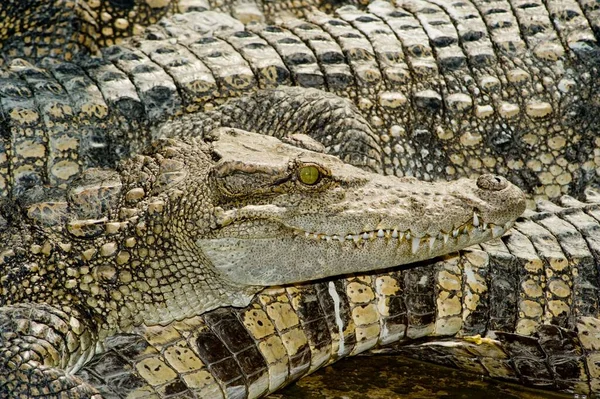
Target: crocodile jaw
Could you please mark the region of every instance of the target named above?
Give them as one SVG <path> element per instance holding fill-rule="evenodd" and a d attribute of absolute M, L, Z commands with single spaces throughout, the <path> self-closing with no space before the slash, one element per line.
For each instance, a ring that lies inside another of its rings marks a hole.
<path fill-rule="evenodd" d="M 211 262 L 216 270 L 229 280 L 238 284 L 267 286 L 294 283 L 356 272 L 362 272 L 402 265 L 428 259 L 449 253 L 499 236 L 511 227 L 514 222 L 509 222 L 502 226 L 469 226 L 462 229 L 457 229 L 459 233 L 441 234 L 436 237 L 412 237 L 390 230 L 384 230 L 356 235 L 338 236 L 320 235 L 307 232 L 281 238 L 244 239 L 231 237 L 208 239 L 199 239 L 195 242 Z"/>

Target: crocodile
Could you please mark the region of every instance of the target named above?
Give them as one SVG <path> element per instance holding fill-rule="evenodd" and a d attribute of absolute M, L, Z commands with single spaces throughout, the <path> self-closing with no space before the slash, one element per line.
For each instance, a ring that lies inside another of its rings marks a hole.
<path fill-rule="evenodd" d="M 181 140 L 166 138 L 155 140 L 149 149 L 120 163 L 116 169 L 87 168 L 64 192 L 39 186 L 25 191 L 2 215 L 7 222 L 2 234 L 2 272 L 0 326 L 0 393 L 14 397 L 67 394 L 71 397 L 88 397 L 94 389 L 70 375 L 91 358 L 97 346 L 114 333 L 126 333 L 138 326 L 162 326 L 194 317 L 214 308 L 226 306 L 246 306 L 260 288 L 406 264 L 451 252 L 502 235 L 526 208 L 522 191 L 501 177 L 483 174 L 476 180 L 463 179 L 452 182 L 428 183 L 414 179 L 384 176 L 356 168 L 332 156 L 292 146 L 272 137 L 221 127 L 207 135 Z"/>
<path fill-rule="evenodd" d="M 393 5 L 384 1 L 373 1 L 364 9 L 343 6 L 332 15 L 309 9 L 304 18 L 284 18 L 277 26 L 254 22 L 245 26 L 239 21 L 212 11 L 178 14 L 148 28 L 144 33 L 103 51 L 103 58 L 76 64 L 40 63 L 35 74 L 18 59 L 4 69 L 3 90 L 7 99 L 7 123 L 15 132 L 35 122 L 27 119 L 39 116 L 35 101 L 54 102 L 58 108 L 76 98 L 71 114 L 62 113 L 61 120 L 73 125 L 105 125 L 113 137 L 96 137 L 102 142 L 86 139 L 95 149 L 114 143 L 112 152 L 101 157 L 118 160 L 140 142 L 131 134 L 139 129 L 140 120 L 158 121 L 190 112 L 210 111 L 232 99 L 240 101 L 259 90 L 288 85 L 315 88 L 352 100 L 376 135 L 382 172 L 402 176 L 414 176 L 424 180 L 451 179 L 489 173 L 504 175 L 534 198 L 557 198 L 564 194 L 581 195 L 587 186 L 597 184 L 598 152 L 598 87 L 597 11 L 586 3 L 552 1 L 547 8 L 541 3 L 525 3 L 522 7 L 500 0 L 490 5 L 468 2 L 450 5 L 414 0 Z M 245 113 L 241 103 L 228 120 L 249 119 L 256 113 Z M 35 140 L 45 144 L 53 134 L 35 128 Z M 52 87 L 29 90 L 22 87 L 27 79 Z M 264 127 L 282 117 L 275 114 Z M 523 12 L 536 12 L 533 21 Z M 328 140 L 315 132 L 317 141 Z"/>
<path fill-rule="evenodd" d="M 2 192 L 3 197 L 18 195 L 40 182 L 67 187 L 87 162 L 110 163 L 136 152 L 141 138 L 134 135 L 145 123 L 200 110 L 224 118 L 216 124 L 251 123 L 254 113 L 243 110 L 256 101 L 255 91 L 283 85 L 311 86 L 352 100 L 376 135 L 377 143 L 357 152 L 378 152 L 382 173 L 415 176 L 430 179 L 475 174 L 487 171 L 502 172 L 532 195 L 556 198 L 564 191 L 578 195 L 596 182 L 596 90 L 595 44 L 598 30 L 593 5 L 586 4 L 549 2 L 550 12 L 541 3 L 513 4 L 507 2 L 444 4 L 406 1 L 396 7 L 380 0 L 363 9 L 339 8 L 334 17 L 311 10 L 304 19 L 287 19 L 276 27 L 254 23 L 247 26 L 216 13 L 190 13 L 165 20 L 131 42 L 105 50 L 103 59 L 80 64 L 61 64 L 47 59 L 35 68 L 17 59 L 3 72 L 2 97 L 6 130 L 4 148 L 29 148 L 32 142 L 40 146 L 23 158 L 54 154 L 20 175 L 15 174 L 23 163 L 17 156 L 4 163 L 1 175 L 11 188 Z M 282 101 L 275 102 L 273 107 L 255 107 L 271 119 L 259 124 L 269 134 L 273 122 L 282 122 L 294 130 L 305 128 L 301 118 L 288 118 L 276 112 Z M 69 126 L 76 139 L 83 132 L 83 154 L 72 151 L 65 157 L 55 156 L 63 147 L 53 140 L 64 137 L 62 127 Z M 76 170 L 63 178 L 48 171 L 66 157 L 74 161 L 67 170 Z M 309 133 L 331 143 L 330 151 L 341 145 L 334 131 L 321 138 L 318 127 Z M 219 27 L 204 30 L 193 23 L 199 20 Z M 537 12 L 535 21 L 527 19 L 524 10 Z M 531 329 L 518 331 L 519 337 L 536 334 Z M 595 390 L 593 385 L 577 386 L 577 391 Z M 573 333 L 575 324 L 567 325 L 565 334 Z M 503 312 L 517 309 L 512 301 Z M 595 278 L 590 278 L 592 293 L 596 290 Z M 581 379 L 591 381 L 593 370 Z M 538 382 L 529 375 L 523 382 Z M 555 325 L 551 316 L 543 321 Z"/>
<path fill-rule="evenodd" d="M 181 323 L 175 323 L 166 330 L 150 327 L 107 338 L 105 351 L 90 361 L 78 374 L 95 385 L 107 398 L 144 397 L 204 397 L 208 398 L 259 397 L 339 359 L 375 348 L 376 352 L 400 354 L 476 373 L 465 378 L 493 377 L 536 387 L 585 395 L 597 393 L 600 388 L 599 254 L 600 206 L 598 192 L 584 203 L 566 195 L 559 205 L 549 202 L 541 203 L 536 211 L 528 211 L 501 240 L 490 241 L 449 256 L 425 262 L 407 270 L 394 270 L 319 281 L 315 283 L 269 288 L 263 291 L 246 308 L 220 308 Z"/>

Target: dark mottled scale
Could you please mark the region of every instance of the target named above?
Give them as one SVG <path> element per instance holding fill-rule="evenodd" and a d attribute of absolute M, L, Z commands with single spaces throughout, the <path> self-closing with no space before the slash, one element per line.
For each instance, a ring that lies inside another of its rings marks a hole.
<path fill-rule="evenodd" d="M 378 2 L 370 5 L 368 9 L 371 13 L 377 16 L 387 23 L 402 44 L 407 63 L 411 70 L 413 79 L 418 82 L 425 81 L 432 78 L 437 79 L 439 76 L 438 66 L 435 59 L 426 33 L 420 24 L 411 13 L 383 2 Z M 429 86 L 416 85 L 415 91 L 432 88 Z"/>
<path fill-rule="evenodd" d="M 573 302 L 573 314 L 576 318 L 584 316 L 597 316 L 598 293 L 596 286 L 598 281 L 597 274 L 593 280 L 596 283 L 590 286 L 588 279 L 591 271 L 595 269 L 595 260 L 585 239 L 575 226 L 567 221 L 561 219 L 553 213 L 541 213 L 535 220 L 553 234 L 557 239 L 569 263 L 570 268 L 566 270 L 569 274 L 564 273 L 556 276 L 554 280 L 548 281 L 548 290 L 568 302 Z M 582 308 L 577 305 L 581 303 L 577 298 L 586 298 L 585 304 Z M 579 269 L 584 273 L 580 276 Z M 556 281 L 559 277 L 563 281 Z M 577 269 L 577 273 L 572 272 Z M 567 294 L 569 296 L 561 296 Z"/>
<path fill-rule="evenodd" d="M 496 333 L 497 339 L 501 341 L 505 349 L 509 354 L 518 373 L 522 383 L 539 387 L 551 388 L 553 384 L 553 377 L 546 363 L 546 355 L 541 347 L 538 338 L 497 331 Z"/>
<path fill-rule="evenodd" d="M 48 69 L 67 92 L 71 102 L 72 111 L 76 119 L 79 142 L 79 157 L 82 164 L 88 167 L 114 167 L 118 160 L 113 148 L 117 143 L 112 136 L 116 139 L 118 130 L 117 123 L 97 85 L 81 67 L 71 63 L 47 64 Z"/>
<path fill-rule="evenodd" d="M 446 79 L 447 91 L 445 102 L 448 110 L 452 112 L 461 112 L 470 111 L 472 102 L 484 105 L 492 103 L 495 96 L 490 96 L 483 84 L 489 85 L 491 80 L 496 85 L 500 84 L 496 76 L 495 66 L 497 59 L 485 25 L 477 11 L 470 2 L 449 3 L 441 2 L 435 5 L 415 0 L 414 5 L 408 8 L 417 16 L 428 36 L 437 60 Z M 481 124 L 485 123 L 482 119 Z"/>
<path fill-rule="evenodd" d="M 144 130 L 140 127 L 146 125 L 146 116 L 143 103 L 139 97 L 135 86 L 127 76 L 114 65 L 104 61 L 93 62 L 85 68 L 88 75 L 97 85 L 110 109 L 114 119 L 120 128 L 112 138 L 111 151 L 119 159 L 141 149 L 146 143 L 147 136 L 137 136 Z"/>
<path fill-rule="evenodd" d="M 229 44 L 225 41 L 214 37 L 202 37 L 186 44 L 186 47 L 200 59 L 211 71 L 216 80 L 219 87 L 219 97 L 226 98 L 233 96 L 237 96 L 257 88 L 258 84 L 257 80 L 247 61 Z"/>
<path fill-rule="evenodd" d="M 8 112 L 11 107 L 12 102 L 11 97 L 25 101 L 33 95 L 27 84 L 18 78 L 15 74 L 4 70 L 0 70 L 0 198 L 5 198 L 10 197 L 13 183 L 10 167 L 12 155 L 12 139 L 10 116 Z M 8 105 L 9 109 L 3 109 Z"/>
<path fill-rule="evenodd" d="M 447 13 L 455 28 L 458 34 L 458 40 L 461 47 L 465 53 L 472 69 L 477 70 L 496 63 L 497 58 L 485 23 L 472 2 L 466 1 L 450 4 L 440 1 L 437 5 Z"/>
<path fill-rule="evenodd" d="M 549 366 L 555 380 L 555 389 L 575 391 L 580 382 L 587 380 L 586 369 L 586 360 L 577 335 L 573 330 L 568 330 L 552 325 L 542 325 L 538 330 L 539 342 L 542 349 L 546 352 Z"/>
<path fill-rule="evenodd" d="M 204 315 L 204 319 L 207 325 L 227 348 L 237 363 L 243 375 L 246 387 L 249 393 L 256 395 L 266 393 L 260 388 L 268 386 L 266 382 L 268 375 L 267 364 L 257 348 L 257 344 L 237 317 L 236 312 L 229 308 L 221 308 Z"/>
<path fill-rule="evenodd" d="M 140 44 L 139 49 L 152 59 L 155 63 L 161 67 L 170 75 L 178 89 L 184 105 L 188 111 L 194 110 L 199 106 L 211 101 L 218 96 L 218 87 L 214 76 L 209 68 L 195 55 L 183 45 L 179 44 L 173 44 L 171 40 L 145 40 Z"/>
<path fill-rule="evenodd" d="M 594 36 L 594 32 L 590 30 L 590 25 L 580 4 L 575 0 L 563 0 L 559 1 L 549 1 L 543 3 L 547 8 L 550 19 L 555 25 L 559 25 L 561 29 L 556 29 L 557 33 L 561 40 L 565 48 L 572 48 L 577 46 L 577 43 L 592 43 L 597 42 L 597 38 Z"/>
<path fill-rule="evenodd" d="M 141 355 L 142 351 L 148 348 L 148 344 L 141 336 L 135 335 L 118 335 L 118 336 L 107 338 L 105 344 L 106 351 L 97 356 L 84 367 L 79 373 L 82 378 L 91 383 L 106 397 L 117 395 L 117 397 L 125 397 L 131 391 L 139 387 L 143 386 L 148 389 L 146 382 L 136 374 L 133 365 L 134 360 L 137 356 Z"/>
<path fill-rule="evenodd" d="M 365 36 L 346 22 L 340 19 L 334 18 L 318 11 L 313 11 L 307 17 L 308 21 L 320 26 L 325 31 L 329 33 L 336 41 L 342 50 L 349 65 L 352 70 L 357 85 L 355 95 L 361 97 L 372 97 L 384 89 L 385 85 L 382 78 L 381 69 L 377 62 L 373 48 L 371 44 Z"/>
<path fill-rule="evenodd" d="M 478 334 L 484 336 L 487 331 L 490 314 L 490 297 L 489 286 L 490 276 L 489 255 L 476 250 L 472 254 L 466 253 L 460 260 L 460 264 L 463 275 L 462 278 L 464 282 L 463 287 L 463 292 L 468 297 L 463 299 L 464 307 L 470 310 L 463 317 L 462 329 L 466 335 L 474 336 Z M 472 257 L 486 257 L 483 264 L 479 265 L 476 260 L 471 263 L 470 259 Z M 466 302 L 472 299 L 476 304 L 476 309 L 470 309 Z M 492 252 L 506 249 L 501 247 L 493 248 L 491 247 L 487 250 Z"/>
<path fill-rule="evenodd" d="M 496 47 L 503 55 L 510 56 L 522 55 L 526 49 L 526 45 L 520 34 L 519 26 L 508 2 L 504 0 L 495 0 L 483 3 L 473 3 L 477 8 L 479 12 L 484 18 L 492 39 Z"/>
<path fill-rule="evenodd" d="M 491 271 L 488 276 L 487 285 L 489 288 L 488 300 L 489 306 L 489 318 L 487 326 L 487 330 L 513 331 L 517 322 L 519 283 L 519 270 L 520 264 L 517 257 L 511 253 L 507 247 L 501 242 L 495 241 L 481 244 L 481 247 L 488 252 L 489 260 L 489 267 Z"/>
<path fill-rule="evenodd" d="M 387 310 L 387 314 L 381 314 L 381 332 L 378 344 L 383 345 L 405 339 L 408 322 L 407 306 L 405 302 L 404 281 L 403 275 L 401 271 L 392 271 L 375 278 L 375 294 L 378 301 L 385 301 L 385 306 Z M 387 287 L 393 286 L 397 287 L 397 291 L 392 294 L 386 292 L 382 292 L 380 288 L 384 286 Z M 390 280 L 395 282 L 390 284 Z"/>
<path fill-rule="evenodd" d="M 284 21 L 284 26 L 291 31 L 305 43 L 314 53 L 321 71 L 324 75 L 327 89 L 332 92 L 344 96 L 348 96 L 350 92 L 355 91 L 355 79 L 342 50 L 338 44 L 331 36 L 328 32 L 323 31 L 320 26 L 302 20 L 292 19 Z"/>
<path fill-rule="evenodd" d="M 237 360 L 217 334 L 211 329 L 206 329 L 196 334 L 194 338 L 198 353 L 203 363 L 206 364 L 210 372 L 213 376 L 218 381 L 227 397 L 242 398 L 247 396 L 246 382 L 243 373 Z"/>
<path fill-rule="evenodd" d="M 598 7 L 596 0 L 577 0 L 577 2 L 580 6 L 585 16 L 590 27 L 592 28 L 593 32 L 596 36 L 596 41 L 600 36 L 600 7 Z"/>
<path fill-rule="evenodd" d="M 328 362 L 331 357 L 331 352 L 332 338 L 326 322 L 327 317 L 322 308 L 314 286 L 308 285 L 294 287 L 292 292 L 288 291 L 292 305 L 298 316 L 302 329 L 306 335 L 311 354 L 309 371 L 313 371 Z"/>
<path fill-rule="evenodd" d="M 564 54 L 565 50 L 555 30 L 546 7 L 546 2 L 539 0 L 509 0 L 512 8 L 513 12 L 518 21 L 521 35 L 525 40 L 535 56 L 541 60 L 552 61 L 556 60 Z"/>
<path fill-rule="evenodd" d="M 270 44 L 277 52 L 292 75 L 292 79 L 295 85 L 304 87 L 325 88 L 325 79 L 320 69 L 313 51 L 306 44 L 290 31 L 276 26 L 249 25 L 246 29 L 258 35 Z"/>
<path fill-rule="evenodd" d="M 220 38 L 228 42 L 248 63 L 254 74 L 258 80 L 259 87 L 263 89 L 271 88 L 283 85 L 291 85 L 292 83 L 290 71 L 286 67 L 283 61 L 277 52 L 263 39 L 251 32 L 247 31 L 238 31 L 233 33 L 220 35 Z"/>
<path fill-rule="evenodd" d="M 32 90 L 41 113 L 41 118 L 44 124 L 48 141 L 45 157 L 47 181 L 53 187 L 65 188 L 67 184 L 80 173 L 82 165 L 78 157 L 81 138 L 77 120 L 68 94 L 64 88 L 49 71 L 32 68 L 21 72 L 21 76 L 29 85 Z"/>
<path fill-rule="evenodd" d="M 408 324 L 406 333 L 406 337 L 412 339 L 421 337 L 433 333 L 436 314 L 436 309 L 435 296 L 431 294 L 434 290 L 435 286 L 435 268 L 431 266 L 427 266 L 406 270 L 403 274 L 403 282 Z"/>
<path fill-rule="evenodd" d="M 345 280 L 340 279 L 324 283 L 319 283 L 315 284 L 316 292 L 322 310 L 325 316 L 325 320 L 329 329 L 332 341 L 332 357 L 330 361 L 349 355 L 356 344 L 356 335 L 354 329 L 350 327 L 354 324 L 352 318 L 351 309 L 345 291 Z"/>
<path fill-rule="evenodd" d="M 429 42 L 442 73 L 460 72 L 461 75 L 468 74 L 467 62 L 466 57 L 458 41 L 458 35 L 448 16 L 438 6 L 419 0 L 412 0 L 403 4 L 404 8 L 412 13 L 420 23 L 429 40 Z M 448 86 L 448 90 L 451 92 L 461 89 L 458 87 Z"/>
<path fill-rule="evenodd" d="M 583 315 L 597 315 L 600 308 L 600 284 L 599 271 L 596 266 L 600 261 L 600 225 L 597 220 L 585 213 L 583 209 L 574 209 L 571 211 L 559 213 L 559 216 L 574 226 L 584 238 L 587 249 L 591 255 L 591 259 L 587 259 L 579 263 L 573 277 L 574 285 L 574 307 Z"/>
<path fill-rule="evenodd" d="M 27 63 L 16 60 L 11 63 L 11 70 L 18 72 L 3 81 L 7 86 L 0 100 L 0 104 L 5 117 L 2 125 L 4 138 L 9 141 L 10 155 L 8 161 L 9 183 L 2 191 L 7 191 L 7 196 L 18 195 L 29 188 L 47 183 L 46 164 L 46 158 L 48 151 L 48 140 L 41 114 L 32 89 L 23 81 L 18 81 L 20 75 L 37 72 L 34 67 Z"/>
<path fill-rule="evenodd" d="M 531 69 L 532 60 L 531 54 L 528 50 L 528 43 L 521 33 L 519 22 L 508 1 L 502 0 L 496 0 L 488 3 L 472 3 L 476 10 L 481 14 L 486 25 L 497 56 L 501 61 L 502 71 L 499 70 L 496 76 L 501 82 L 496 82 L 488 80 L 486 84 L 481 83 L 484 90 L 488 87 L 493 88 L 501 84 L 502 89 L 502 100 L 508 103 L 519 104 L 522 113 L 527 107 L 526 100 L 548 101 L 552 98 L 548 94 L 535 89 L 534 82 L 540 82 L 542 77 L 539 68 Z M 548 85 L 541 84 L 542 89 L 549 90 Z"/>
<path fill-rule="evenodd" d="M 404 356 L 452 368 L 459 368 L 455 362 L 455 356 L 435 345 L 403 344 L 399 343 L 394 344 L 388 345 L 387 349 L 387 353 L 392 353 L 396 355 Z M 380 351 L 385 354 L 386 352 L 386 348 L 384 348 Z"/>
<path fill-rule="evenodd" d="M 512 297 L 519 302 L 511 304 L 515 312 L 519 312 L 517 321 L 515 314 L 511 323 L 504 326 L 504 331 L 515 331 L 519 333 L 528 335 L 532 333 L 538 325 L 542 323 L 545 300 L 543 288 L 545 283 L 544 262 L 539 258 L 533 245 L 527 236 L 516 229 L 512 229 L 511 234 L 504 238 L 507 247 L 513 257 L 517 268 L 516 272 L 518 283 L 517 291 L 520 297 Z M 502 326 L 494 329 L 502 330 Z"/>
<path fill-rule="evenodd" d="M 411 84 L 410 72 L 406 62 L 402 46 L 394 33 L 389 26 L 378 17 L 373 14 L 367 13 L 351 7 L 345 7 L 337 10 L 336 14 L 343 20 L 350 24 L 367 38 L 371 44 L 387 88 L 390 89 L 398 89 L 405 88 Z"/>
<path fill-rule="evenodd" d="M 546 301 L 546 305 L 544 311 L 544 320 L 550 321 L 555 325 L 562 327 L 567 327 L 572 326 L 572 296 L 571 289 L 568 283 L 572 274 L 572 268 L 559 243 L 556 237 L 542 225 L 530 220 L 518 224 L 517 229 L 528 236 L 536 250 L 545 267 L 545 282 L 549 289 L 545 289 Z"/>
<path fill-rule="evenodd" d="M 151 123 L 161 120 L 181 112 L 182 102 L 172 78 L 160 67 L 150 59 L 141 51 L 119 46 L 113 46 L 103 50 L 104 58 L 110 61 L 122 71 L 127 74 L 136 88 L 140 99 L 144 106 L 147 117 Z"/>

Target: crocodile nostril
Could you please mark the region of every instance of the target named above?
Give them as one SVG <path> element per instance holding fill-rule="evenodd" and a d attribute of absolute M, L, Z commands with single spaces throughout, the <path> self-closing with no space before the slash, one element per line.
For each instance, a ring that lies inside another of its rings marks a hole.
<path fill-rule="evenodd" d="M 499 191 L 505 189 L 508 185 L 508 181 L 504 178 L 500 176 L 488 174 L 479 176 L 477 180 L 477 186 L 482 189 L 493 191 Z"/>

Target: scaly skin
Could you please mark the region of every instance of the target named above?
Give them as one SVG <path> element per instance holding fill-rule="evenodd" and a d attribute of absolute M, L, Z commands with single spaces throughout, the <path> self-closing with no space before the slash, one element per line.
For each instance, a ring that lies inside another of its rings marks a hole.
<path fill-rule="evenodd" d="M 464 179 L 446 183 L 426 183 L 407 178 L 386 177 L 358 169 L 334 157 L 287 145 L 274 138 L 230 129 L 216 129 L 206 138 L 157 140 L 147 155 L 138 155 L 120 164 L 117 170 L 88 169 L 66 191 L 66 198 L 53 197 L 56 192 L 40 188 L 27 191 L 19 200 L 17 209 L 4 210 L 3 218 L 9 222 L 2 233 L 0 304 L 0 394 L 18 397 L 46 391 L 50 397 L 65 392 L 72 397 L 88 397 L 94 390 L 69 375 L 91 357 L 95 346 L 116 332 L 130 332 L 134 327 L 164 325 L 196 316 L 220 306 L 245 306 L 261 287 L 391 267 L 445 254 L 502 234 L 526 208 L 523 192 L 502 178 L 486 174 L 474 181 Z M 57 324 L 55 331 L 41 326 Z"/>
<path fill-rule="evenodd" d="M 594 44 L 595 10 L 584 3 L 566 5 L 569 12 L 561 13 L 559 3 L 549 2 L 561 26 L 576 27 L 572 36 L 559 31 L 560 43 L 568 56 L 562 57 L 544 8 L 527 3 L 527 10 L 539 13 L 541 17 L 531 23 L 518 4 L 494 3 L 489 13 L 485 10 L 479 16 L 489 24 L 489 30 L 477 31 L 477 9 L 473 15 L 450 12 L 452 22 L 469 22 L 456 25 L 458 41 L 438 35 L 439 21 L 428 21 L 429 16 L 444 17 L 434 5 L 434 11 L 421 9 L 422 3 L 406 2 L 403 11 L 388 13 L 379 2 L 370 12 L 385 19 L 393 34 L 383 29 L 368 31 L 371 15 L 357 17 L 351 9 L 339 10 L 340 19 L 351 21 L 353 28 L 317 13 L 308 17 L 319 29 L 308 29 L 302 21 L 286 21 L 293 34 L 270 28 L 256 30 L 268 42 L 249 43 L 255 36 L 220 34 L 218 40 L 200 40 L 190 46 L 201 61 L 195 62 L 194 55 L 180 46 L 160 39 L 185 34 L 185 18 L 152 31 L 154 42 L 141 42 L 143 52 L 114 47 L 105 53 L 116 66 L 98 64 L 84 65 L 81 70 L 52 70 L 51 76 L 29 74 L 33 68 L 16 65 L 3 91 L 2 104 L 10 133 L 2 136 L 17 140 L 32 136 L 31 130 L 48 155 L 65 147 L 50 145 L 61 125 L 52 124 L 54 118 L 77 130 L 81 121 L 88 132 L 106 130 L 120 139 L 111 143 L 109 162 L 124 157 L 118 150 L 136 130 L 136 123 L 203 107 L 210 109 L 230 97 L 283 83 L 318 86 L 352 98 L 378 133 L 383 154 L 379 162 L 385 166 L 385 173 L 418 174 L 427 177 L 474 173 L 487 168 L 510 168 L 512 180 L 525 187 L 535 187 L 530 171 L 540 179 L 538 194 L 556 197 L 560 191 L 581 192 L 586 185 L 595 182 L 596 158 L 592 159 L 596 128 L 594 64 L 585 61 L 585 51 L 570 51 Z M 83 80 L 86 88 L 100 87 L 101 97 L 76 85 L 67 88 L 66 80 L 60 80 L 57 86 L 35 86 L 36 80 L 52 82 L 61 73 L 73 82 Z M 75 116 L 55 111 L 52 105 L 69 103 L 69 96 L 54 96 L 64 88 L 76 99 Z M 469 57 L 468 71 L 461 67 L 454 73 L 456 42 Z M 25 181 L 11 181 L 11 177 L 25 161 L 1 173 L 19 192 L 29 189 Z M 214 51 L 230 52 L 229 43 L 241 53 L 249 69 L 235 56 L 212 59 Z M 383 38 L 391 40 L 396 53 L 377 48 L 381 34 Z M 423 164 L 432 148 L 435 156 L 450 154 L 450 159 Z M 30 148 L 24 143 L 4 141 L 3 145 L 9 149 Z M 408 44 L 408 62 L 402 63 L 399 43 Z M 414 32 L 420 32 L 423 40 L 416 44 L 406 43 Z M 192 63 L 173 62 L 173 47 L 175 55 L 184 54 Z M 452 92 L 463 79 L 478 84 L 459 88 L 461 92 Z M 546 144 L 539 156 L 528 157 L 539 143 Z M 260 57 L 270 46 L 281 56 Z M 568 306 L 568 300 L 561 296 L 554 302 L 558 306 Z M 94 118 L 104 119 L 101 129 L 88 121 Z M 33 87 L 33 98 L 17 88 Z M 41 180 L 51 175 L 38 165 Z M 131 80 L 132 84 L 116 91 L 112 88 Z M 501 312 L 516 310 L 512 304 L 499 308 Z M 577 324 L 570 324 L 564 334 L 572 334 Z M 480 7 L 484 5 L 466 3 L 455 7 Z M 480 154 L 487 151 L 496 156 L 495 161 Z M 314 53 L 316 62 L 304 62 Z M 469 128 L 481 129 L 481 138 Z M 44 116 L 45 120 L 36 119 L 31 112 Z M 500 289 L 504 284 L 495 282 L 490 285 Z M 49 157 L 41 165 L 50 165 L 53 159 Z M 527 379 L 534 383 L 541 379 L 531 376 Z M 132 147 L 141 145 L 135 136 Z M 549 317 L 550 327 L 558 322 Z M 254 76 L 258 84 L 247 83 Z M 478 79 L 469 80 L 469 71 Z M 85 101 L 100 98 L 97 104 Z M 169 74 L 160 74 L 163 66 Z M 534 334 L 528 329 L 522 336 Z M 417 154 L 412 142 L 418 143 Z M 49 108 L 38 109 L 39 103 Z M 466 121 L 456 128 L 457 121 Z M 571 297 L 581 297 L 576 291 Z"/>
<path fill-rule="evenodd" d="M 600 390 L 600 376 L 597 363 L 600 358 L 600 305 L 599 253 L 600 206 L 597 197 L 590 203 L 581 203 L 569 197 L 563 197 L 561 206 L 544 202 L 536 212 L 527 212 L 504 237 L 434 261 L 428 261 L 408 270 L 396 270 L 264 290 L 245 309 L 221 308 L 181 323 L 174 323 L 164 328 L 143 328 L 106 340 L 106 352 L 95 357 L 79 374 L 109 397 L 134 397 L 142 393 L 162 397 L 167 392 L 184 396 L 193 394 L 201 398 L 259 397 L 338 359 L 376 348 L 378 352 L 402 354 L 477 373 L 464 378 L 494 377 L 537 387 L 591 396 Z"/>
<path fill-rule="evenodd" d="M 580 195 L 587 186 L 597 183 L 598 115 L 597 11 L 587 3 L 553 1 L 526 8 L 537 15 L 535 22 L 527 17 L 516 2 L 498 1 L 490 5 L 476 2 L 449 6 L 414 0 L 405 2 L 396 7 L 381 1 L 370 4 L 365 12 L 349 7 L 338 9 L 334 17 L 314 11 L 303 19 L 286 19 L 277 26 L 252 24 L 247 27 L 229 17 L 213 12 L 180 14 L 148 29 L 144 36 L 104 51 L 104 61 L 80 65 L 80 69 L 46 64 L 37 78 L 52 85 L 52 95 L 41 94 L 41 86 L 29 94 L 19 89 L 33 79 L 24 72 L 31 68 L 14 65 L 11 72 L 6 71 L 2 95 L 8 117 L 5 125 L 19 137 L 18 131 L 33 127 L 35 141 L 46 147 L 46 154 L 61 146 L 50 146 L 53 128 L 27 118 L 33 112 L 41 114 L 32 98 L 42 97 L 41 104 L 52 102 L 65 103 L 64 94 L 74 92 L 73 113 L 60 116 L 70 124 L 86 124 L 93 119 L 108 127 L 115 150 L 139 143 L 139 138 L 131 137 L 141 119 L 153 121 L 196 110 L 211 110 L 230 98 L 244 96 L 259 89 L 288 85 L 319 88 L 352 100 L 376 132 L 384 174 L 413 175 L 426 180 L 447 179 L 490 172 L 504 175 L 535 198 L 556 198 L 565 193 Z M 123 152 L 109 152 L 109 158 L 120 159 Z M 68 86 L 76 82 L 91 90 L 82 95 L 83 86 Z"/>
<path fill-rule="evenodd" d="M 87 0 L 78 1 L 60 0 L 55 1 L 33 0 L 5 0 L 0 5 L 0 65 L 11 59 L 22 58 L 36 62 L 47 56 L 66 61 L 99 55 L 102 48 L 121 43 L 128 37 L 141 34 L 146 26 L 157 23 L 163 17 L 192 10 L 205 10 L 210 9 L 226 12 L 245 23 L 255 21 L 264 22 L 282 14 L 301 15 L 304 8 L 315 7 L 330 11 L 337 4 L 348 4 L 354 1 L 337 1 L 321 0 L 285 1 L 258 3 L 251 0 L 221 1 L 199 0 Z"/>

